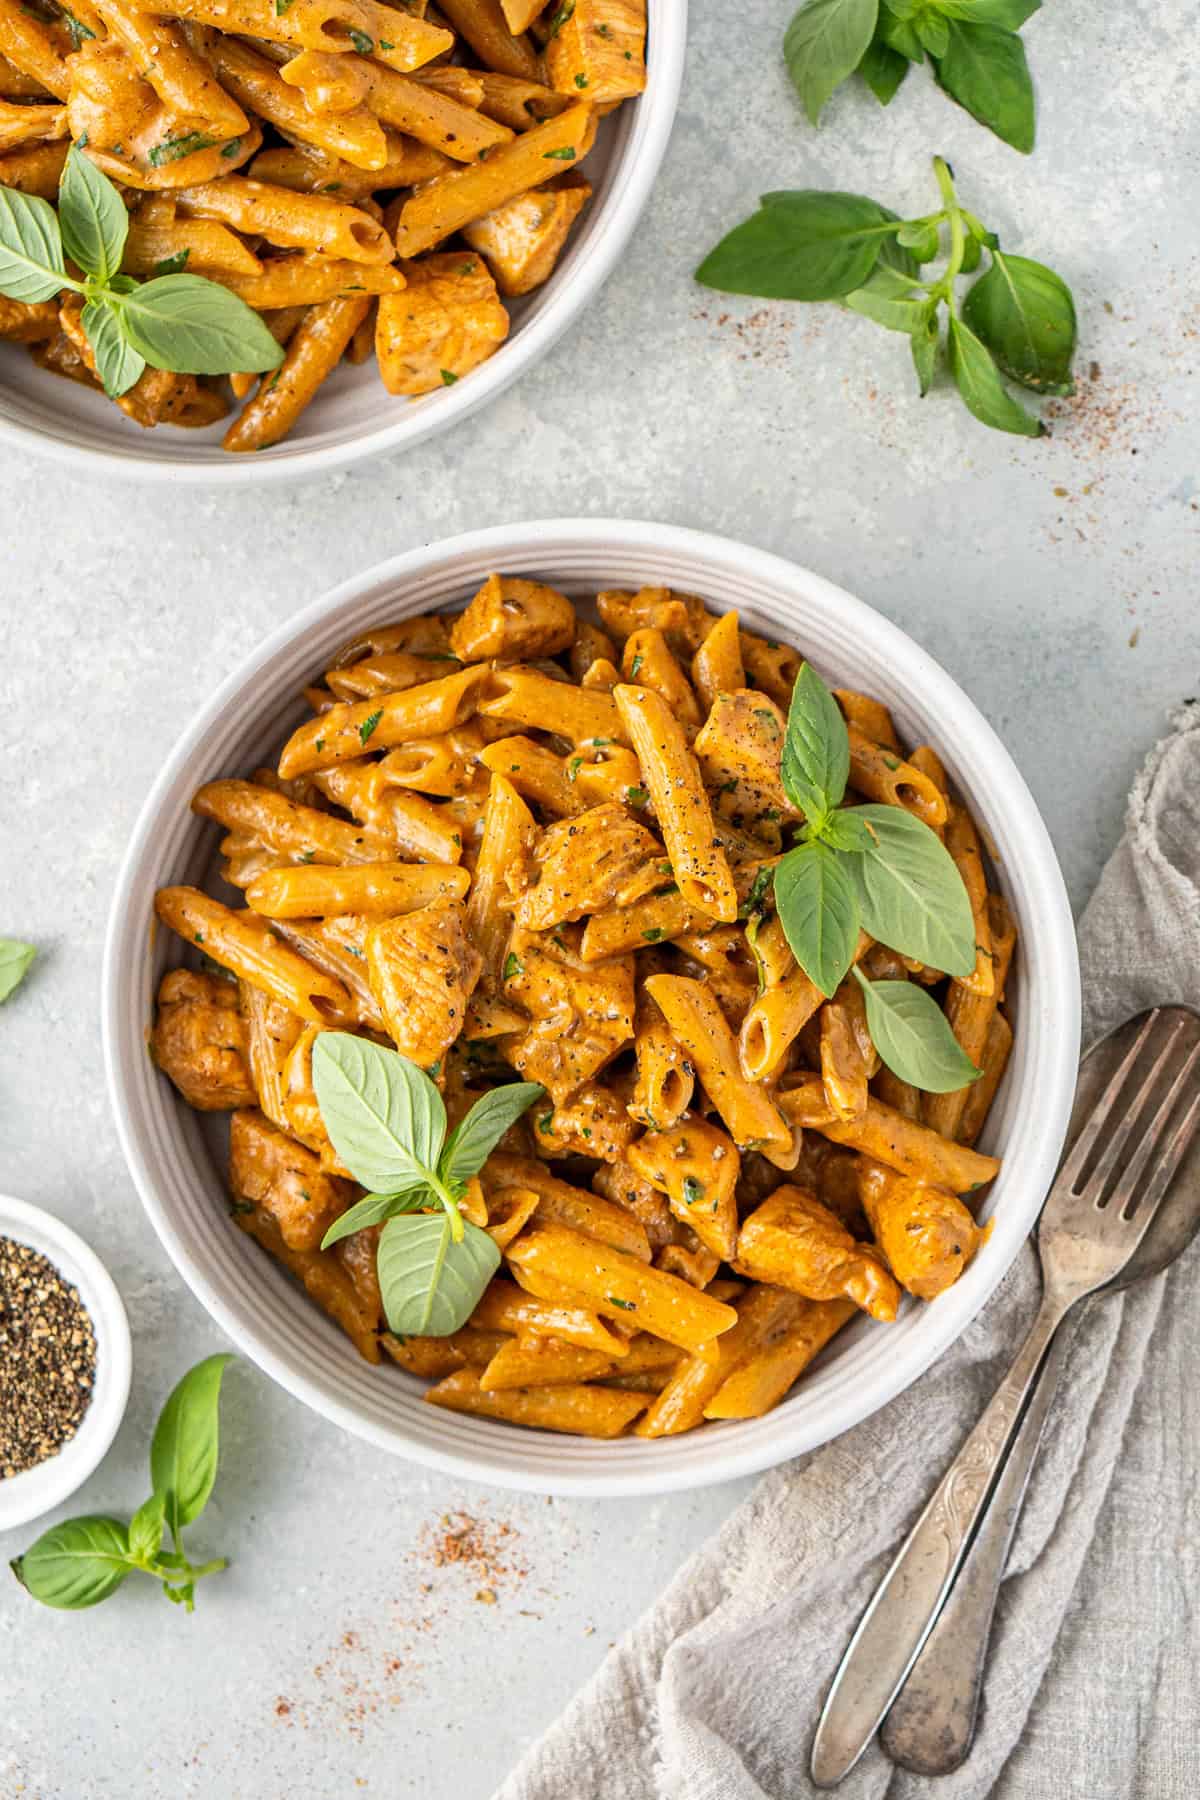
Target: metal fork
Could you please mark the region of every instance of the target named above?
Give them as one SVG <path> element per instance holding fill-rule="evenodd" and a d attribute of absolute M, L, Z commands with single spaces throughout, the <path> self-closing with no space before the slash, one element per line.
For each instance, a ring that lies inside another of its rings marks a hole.
<path fill-rule="evenodd" d="M 935 1623 L 1005 1457 L 1049 1344 L 1065 1316 L 1078 1301 L 1113 1279 L 1141 1241 L 1200 1120 L 1200 1091 L 1187 1098 L 1200 1058 L 1200 1043 L 1191 1042 L 1180 1060 L 1182 1024 L 1177 1013 L 1152 1010 L 1085 1123 L 1052 1186 L 1036 1231 L 1043 1276 L 1042 1302 L 1037 1317 L 998 1390 L 920 1516 L 860 1621 L 835 1677 L 814 1740 L 811 1769 L 817 1787 L 833 1787 L 852 1769 L 882 1721 Z"/>

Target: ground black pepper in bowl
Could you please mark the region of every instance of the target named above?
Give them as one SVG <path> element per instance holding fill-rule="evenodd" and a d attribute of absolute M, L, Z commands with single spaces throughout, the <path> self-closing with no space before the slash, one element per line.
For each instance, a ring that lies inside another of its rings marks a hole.
<path fill-rule="evenodd" d="M 96 1341 L 93 1323 L 76 1290 L 44 1255 L 26 1245 L 0 1235 L 0 1480 L 12 1477 L 54 1456 L 74 1435 L 91 1401 L 96 1371 Z"/>

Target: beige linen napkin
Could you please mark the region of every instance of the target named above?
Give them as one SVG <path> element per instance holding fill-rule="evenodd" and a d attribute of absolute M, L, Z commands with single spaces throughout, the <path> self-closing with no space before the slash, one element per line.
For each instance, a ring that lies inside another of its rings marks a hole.
<path fill-rule="evenodd" d="M 1200 1604 L 1197 1464 L 1200 1459 L 1200 1246 L 1161 1277 L 1087 1309 L 1076 1336 L 1025 1505 L 998 1607 L 979 1736 L 965 1766 L 935 1783 L 894 1768 L 875 1744 L 838 1791 L 850 1800 L 979 1800 L 1195 1800 L 1200 1791 Z M 812 1733 L 837 1660 L 899 1542 L 997 1383 L 1034 1311 L 1038 1288 L 1032 1249 L 1026 1249 L 980 1318 L 916 1386 L 839 1440 L 771 1473 L 613 1651 L 587 1687 L 499 1790 L 495 1800 L 792 1800 L 817 1794 L 807 1774 Z M 1179 999 L 1200 1007 L 1200 704 L 1186 702 L 1144 767 L 1130 797 L 1125 833 L 1080 923 L 1086 1043 L 1146 1004 Z"/>

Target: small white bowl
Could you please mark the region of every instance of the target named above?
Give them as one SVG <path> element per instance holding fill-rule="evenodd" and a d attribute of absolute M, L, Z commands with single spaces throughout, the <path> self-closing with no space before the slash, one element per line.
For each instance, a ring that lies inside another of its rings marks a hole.
<path fill-rule="evenodd" d="M 667 525 L 591 520 L 522 524 L 475 532 L 400 556 L 338 587 L 287 622 L 227 680 L 178 741 L 142 811 L 114 892 L 106 949 L 102 1009 L 109 1088 L 123 1147 L 149 1216 L 169 1255 L 218 1324 L 256 1363 L 325 1416 L 386 1449 L 457 1474 L 532 1491 L 598 1495 L 664 1492 L 723 1480 L 775 1465 L 848 1429 L 909 1385 L 963 1330 L 1001 1280 L 1032 1226 L 1056 1168 L 1075 1090 L 1079 1037 L 1079 978 L 1071 913 L 1053 848 L 1026 784 L 990 726 L 945 671 L 896 627 L 831 583 L 777 557 L 716 537 Z M 461 606 L 492 569 L 543 579 L 578 597 L 605 587 L 671 586 L 700 594 L 719 611 L 737 609 L 748 625 L 799 646 L 822 672 L 887 703 L 906 742 L 934 744 L 992 846 L 997 878 L 1019 924 L 1020 944 L 1013 984 L 1015 1050 L 983 1144 L 1005 1160 L 982 1211 L 995 1226 L 965 1275 L 931 1306 L 909 1305 L 893 1325 L 857 1321 L 845 1330 L 782 1405 L 762 1419 L 716 1424 L 670 1439 L 597 1442 L 530 1431 L 432 1408 L 420 1400 L 424 1384 L 393 1367 L 371 1368 L 305 1295 L 230 1223 L 222 1146 L 152 1065 L 144 1045 L 157 982 L 183 952 L 170 933 L 152 931 L 154 891 L 163 884 L 209 880 L 218 832 L 189 812 L 189 799 L 202 781 L 248 771 L 276 751 L 304 711 L 296 696 L 346 640 L 375 624 L 438 607 Z"/>
<path fill-rule="evenodd" d="M 595 144 L 583 167 L 594 194 L 549 282 L 529 296 L 509 303 L 512 325 L 508 338 L 494 356 L 459 382 L 413 401 L 386 393 L 374 362 L 338 368 L 283 442 L 250 455 L 225 453 L 220 444 L 229 419 L 205 430 L 142 429 L 99 393 L 40 370 L 21 346 L 0 345 L 0 440 L 73 467 L 82 473 L 236 486 L 313 476 L 379 453 L 405 449 L 469 417 L 542 357 L 570 326 L 613 271 L 646 204 L 670 137 L 681 85 L 687 33 L 687 0 L 648 0 L 647 90 L 601 122 Z"/>
<path fill-rule="evenodd" d="M 88 1244 L 61 1221 L 37 1206 L 0 1194 L 0 1236 L 25 1244 L 46 1257 L 66 1281 L 74 1285 L 92 1320 L 96 1339 L 96 1375 L 92 1398 L 73 1438 L 56 1454 L 35 1467 L 0 1482 L 0 1532 L 24 1525 L 66 1501 L 94 1471 L 112 1444 L 126 1409 L 131 1379 L 131 1339 L 122 1299 L 110 1275 Z"/>

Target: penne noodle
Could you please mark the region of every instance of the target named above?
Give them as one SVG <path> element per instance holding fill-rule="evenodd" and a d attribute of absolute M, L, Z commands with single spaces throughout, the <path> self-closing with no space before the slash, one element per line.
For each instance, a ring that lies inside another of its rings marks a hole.
<path fill-rule="evenodd" d="M 484 1391 L 477 1371 L 465 1368 L 445 1377 L 422 1396 L 428 1403 L 452 1410 L 548 1430 L 601 1438 L 618 1437 L 648 1404 L 646 1395 L 619 1389 L 574 1384 L 500 1392 Z"/>
<path fill-rule="evenodd" d="M 280 941 L 266 923 L 250 912 L 235 912 L 191 886 L 160 889 L 154 905 L 159 918 L 186 940 L 200 946 L 211 959 L 269 995 L 309 1022 L 326 1026 L 340 1024 L 350 1017 L 350 996 L 343 985 L 315 968 Z"/>
<path fill-rule="evenodd" d="M 176 204 L 185 215 L 218 220 L 249 236 L 261 236 L 274 245 L 312 250 L 354 262 L 386 265 L 394 260 L 394 248 L 382 226 L 359 208 L 331 197 L 298 193 L 239 175 L 181 190 L 175 194 Z"/>
<path fill-rule="evenodd" d="M 863 1117 L 851 1123 L 829 1120 L 818 1128 L 836 1143 L 848 1145 L 880 1161 L 899 1172 L 960 1195 L 973 1192 L 993 1179 L 1000 1168 L 997 1161 L 944 1137 L 916 1120 L 910 1119 L 871 1096 Z M 777 1097 L 782 1116 L 802 1123 L 804 1087 L 794 1090 L 781 1090 Z"/>
<path fill-rule="evenodd" d="M 682 898 L 688 906 L 727 923 L 737 918 L 738 898 L 725 853 L 715 842 L 711 811 L 698 764 L 688 747 L 685 732 L 662 697 L 646 687 L 619 685 L 612 695 L 638 759 Z"/>
<path fill-rule="evenodd" d="M 837 1299 L 829 1301 L 800 1301 L 802 1312 L 777 1336 L 770 1336 L 761 1348 L 749 1354 L 726 1379 L 704 1406 L 703 1417 L 711 1420 L 761 1417 L 784 1398 L 802 1372 L 857 1311 L 852 1301 Z"/>
<path fill-rule="evenodd" d="M 295 867 L 271 870 L 257 877 L 246 890 L 247 905 L 264 917 L 285 919 L 335 916 L 348 913 L 388 916 L 406 913 L 441 900 L 464 898 L 471 881 L 467 871 L 453 865 L 379 863 L 361 867 Z"/>
<path fill-rule="evenodd" d="M 228 451 L 248 453 L 282 440 L 341 358 L 351 338 L 370 308 L 367 296 L 350 296 L 314 304 L 289 339 L 281 366 L 262 377 L 256 392 L 226 433 L 222 445 Z"/>
<path fill-rule="evenodd" d="M 489 677 L 485 668 L 473 667 L 402 692 L 353 703 L 340 703 L 293 732 L 279 758 L 279 774 L 286 780 L 307 772 L 360 757 L 369 743 L 373 751 L 400 745 L 410 737 L 442 734 L 462 724 L 477 710 L 480 690 Z"/>
<path fill-rule="evenodd" d="M 742 1075 L 732 1031 L 711 991 L 693 979 L 665 974 L 649 977 L 645 988 L 656 1002 L 740 1151 L 758 1149 L 779 1168 L 793 1168 L 798 1152 L 792 1129 L 764 1088 Z"/>
<path fill-rule="evenodd" d="M 388 863 L 390 847 L 385 838 L 313 807 L 304 806 L 256 782 L 221 780 L 203 785 L 192 799 L 192 811 L 223 825 L 228 830 L 296 861 L 328 865 Z"/>

